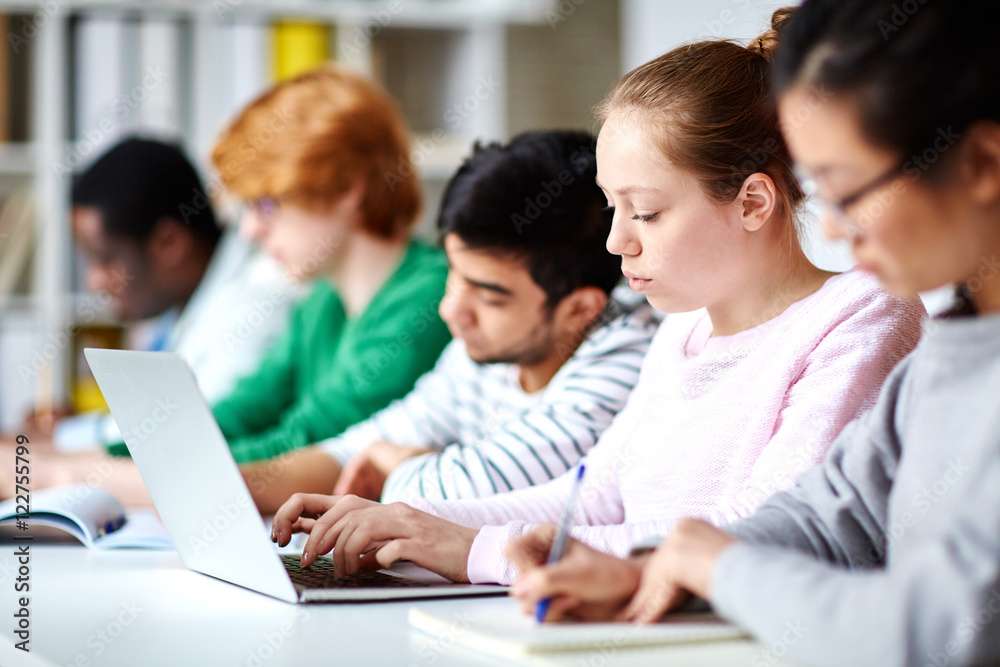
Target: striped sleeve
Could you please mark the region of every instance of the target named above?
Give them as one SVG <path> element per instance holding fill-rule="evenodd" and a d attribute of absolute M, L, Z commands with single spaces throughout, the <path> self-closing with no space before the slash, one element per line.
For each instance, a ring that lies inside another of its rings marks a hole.
<path fill-rule="evenodd" d="M 422 498 L 438 500 L 484 497 L 546 483 L 558 477 L 577 464 L 596 442 L 625 404 L 638 376 L 642 361 L 658 323 L 647 305 L 611 321 L 593 332 L 575 351 L 546 387 L 542 399 L 526 411 L 505 418 L 501 409 L 485 416 L 500 423 L 485 438 L 451 441 L 438 451 L 404 461 L 388 478 L 382 498 L 384 502 Z"/>
<path fill-rule="evenodd" d="M 459 424 L 453 408 L 460 400 L 459 388 L 463 383 L 454 378 L 471 364 L 460 342 L 452 341 L 445 349 L 433 369 L 419 379 L 410 393 L 394 402 L 368 419 L 350 428 L 339 436 L 319 443 L 320 448 L 343 465 L 377 440 L 384 440 L 403 446 L 442 447 L 455 441 L 459 432 Z"/>

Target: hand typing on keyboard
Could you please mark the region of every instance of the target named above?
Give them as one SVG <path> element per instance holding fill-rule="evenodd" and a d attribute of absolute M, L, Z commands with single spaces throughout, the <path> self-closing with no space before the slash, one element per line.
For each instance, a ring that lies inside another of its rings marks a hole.
<path fill-rule="evenodd" d="M 306 532 L 310 535 L 303 549 L 301 565 L 307 568 L 314 563 L 319 555 L 333 551 L 332 560 L 338 573 L 353 574 L 361 570 L 384 568 L 399 560 L 409 560 L 452 581 L 468 583 L 466 566 L 472 543 L 478 531 L 445 520 L 415 509 L 404 503 L 382 504 L 353 496 L 336 496 L 297 493 L 291 496 L 274 515 L 272 539 L 282 547 L 288 544 L 294 532 Z"/>
<path fill-rule="evenodd" d="M 413 579 L 397 576 L 386 572 L 374 571 L 362 571 L 338 577 L 335 572 L 334 562 L 331 558 L 324 556 L 319 557 L 309 568 L 301 569 L 299 556 L 284 554 L 282 558 L 289 575 L 293 582 L 308 588 L 350 588 L 361 587 L 365 588 L 378 587 L 422 587 L 430 584 Z"/>

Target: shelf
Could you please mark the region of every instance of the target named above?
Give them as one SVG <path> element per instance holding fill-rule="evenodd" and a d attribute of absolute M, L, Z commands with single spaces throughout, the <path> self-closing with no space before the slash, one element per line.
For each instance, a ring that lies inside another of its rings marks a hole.
<path fill-rule="evenodd" d="M 373 21 L 383 26 L 423 28 L 436 27 L 466 27 L 472 23 L 541 23 L 557 4 L 556 0 L 389 0 L 382 2 L 363 0 L 212 0 L 143 1 L 139 0 L 64 0 L 59 3 L 59 12 L 89 11 L 135 12 L 145 16 L 159 14 L 168 16 L 189 15 L 212 16 L 224 21 L 237 17 L 306 17 L 346 23 L 365 24 Z M 40 9 L 37 2 L 0 2 L 0 11 L 34 13 Z M 387 23 L 378 19 L 389 16 Z"/>
<path fill-rule="evenodd" d="M 22 294 L 14 294 L 0 297 L 0 307 L 4 314 L 3 322 L 16 316 L 22 319 L 30 317 L 34 317 L 36 310 L 36 300 L 32 295 Z"/>
<path fill-rule="evenodd" d="M 31 176 L 35 173 L 34 148 L 31 143 L 0 143 L 0 175 L 18 175 Z"/>
<path fill-rule="evenodd" d="M 69 315 L 68 324 L 92 324 L 96 325 L 119 324 L 119 319 L 113 310 L 110 301 L 99 294 L 84 292 L 73 292 L 63 296 L 61 305 Z M 17 312 L 35 315 L 40 305 L 39 297 L 31 294 L 13 294 L 0 299 L 0 304 L 5 314 Z"/>

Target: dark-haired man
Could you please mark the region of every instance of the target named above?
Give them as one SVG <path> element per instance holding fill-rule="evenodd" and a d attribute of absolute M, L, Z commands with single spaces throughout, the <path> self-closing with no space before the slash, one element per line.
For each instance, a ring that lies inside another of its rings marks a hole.
<path fill-rule="evenodd" d="M 355 494 L 374 499 L 445 498 L 480 497 L 546 482 L 572 468 L 594 444 L 624 404 L 638 376 L 640 364 L 657 325 L 647 304 L 630 309 L 608 296 L 621 278 L 619 260 L 604 248 L 612 221 L 596 183 L 592 135 L 580 132 L 537 132 L 518 136 L 506 145 L 478 146 L 445 189 L 438 225 L 450 266 L 448 290 L 439 312 L 456 339 L 446 348 L 434 369 L 422 376 L 411 393 L 337 437 L 271 462 L 242 467 L 253 497 L 262 511 L 273 512 L 294 492 Z"/>
<path fill-rule="evenodd" d="M 293 291 L 275 264 L 234 233 L 225 233 L 219 225 L 196 170 L 177 145 L 132 136 L 115 145 L 75 178 L 72 189 L 72 228 L 74 239 L 86 261 L 85 283 L 88 290 L 109 300 L 125 322 L 151 321 L 145 336 L 137 343 L 141 349 L 174 351 L 187 359 L 206 397 L 212 402 L 228 394 L 237 380 L 255 369 L 261 356 L 287 324 Z M 69 450 L 117 442 L 121 439 L 113 420 L 107 415 L 89 414 L 63 420 L 56 427 L 54 438 L 57 448 Z"/>

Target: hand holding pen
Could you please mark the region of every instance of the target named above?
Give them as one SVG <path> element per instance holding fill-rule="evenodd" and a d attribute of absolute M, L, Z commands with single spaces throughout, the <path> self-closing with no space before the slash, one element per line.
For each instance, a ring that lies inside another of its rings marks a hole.
<path fill-rule="evenodd" d="M 569 533 L 572 528 L 572 518 L 576 505 L 586 466 L 580 464 L 574 483 L 557 531 L 546 565 L 553 565 L 561 559 L 565 550 Z M 544 598 L 538 602 L 535 614 L 536 621 L 540 623 L 544 621 L 551 602 L 551 598 Z"/>

